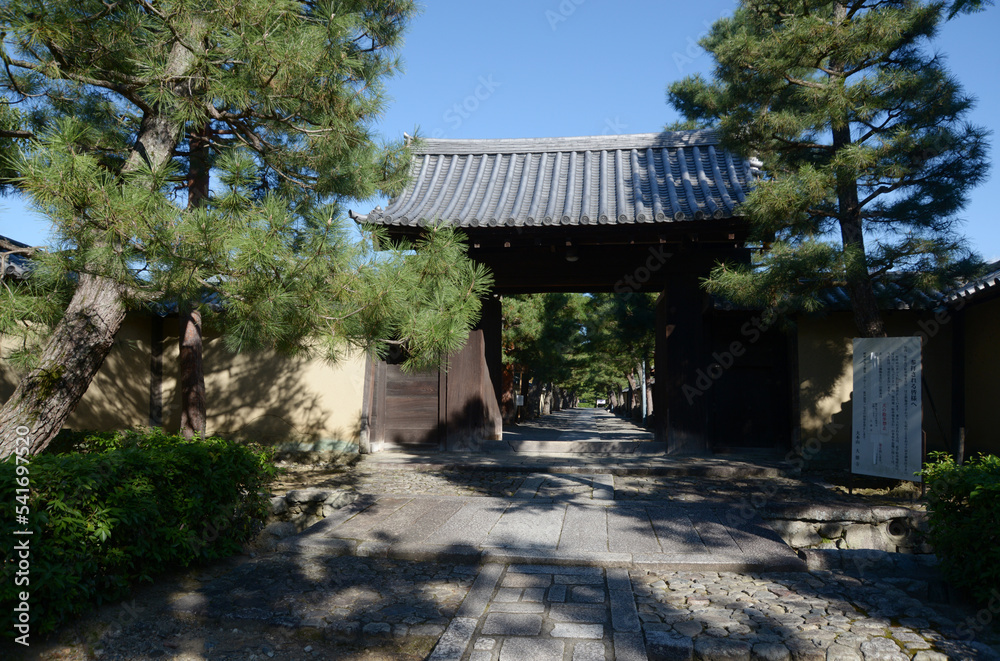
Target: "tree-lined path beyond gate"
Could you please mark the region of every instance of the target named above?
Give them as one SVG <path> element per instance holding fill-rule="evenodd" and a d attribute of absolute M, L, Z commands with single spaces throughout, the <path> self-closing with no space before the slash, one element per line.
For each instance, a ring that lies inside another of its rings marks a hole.
<path fill-rule="evenodd" d="M 496 449 L 518 452 L 559 453 L 607 453 L 622 454 L 665 453 L 666 444 L 656 442 L 653 433 L 631 424 L 602 409 L 573 408 L 559 411 L 535 420 L 509 426 L 504 429 L 502 445 Z"/>

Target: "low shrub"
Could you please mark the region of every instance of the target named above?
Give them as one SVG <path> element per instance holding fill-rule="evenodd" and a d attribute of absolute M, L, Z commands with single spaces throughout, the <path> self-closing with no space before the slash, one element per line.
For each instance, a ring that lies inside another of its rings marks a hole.
<path fill-rule="evenodd" d="M 0 572 L 0 608 L 12 614 L 21 592 L 29 592 L 31 633 L 46 633 L 73 615 L 97 605 L 124 597 L 137 581 L 149 581 L 156 572 L 232 555 L 258 530 L 267 514 L 268 499 L 261 495 L 275 474 L 270 454 L 263 449 L 217 438 L 191 441 L 157 431 L 86 435 L 71 440 L 86 451 L 38 455 L 20 467 L 13 456 L 0 463 L 0 538 L 29 546 L 26 566 L 21 564 L 23 549 L 6 553 Z M 14 535 L 14 530 L 31 529 L 31 535 Z M 29 493 L 19 491 L 26 479 L 30 484 Z M 23 515 L 27 504 L 27 524 L 15 517 Z M 5 635 L 10 635 L 12 627 L 4 626 Z"/>
<path fill-rule="evenodd" d="M 928 488 L 928 516 L 930 527 L 929 539 L 939 559 L 943 573 L 954 584 L 968 589 L 977 600 L 984 603 L 993 596 L 992 592 L 1000 586 L 1000 458 L 992 455 L 981 455 L 960 466 L 946 453 L 931 453 L 932 463 L 926 465 L 922 473 Z"/>

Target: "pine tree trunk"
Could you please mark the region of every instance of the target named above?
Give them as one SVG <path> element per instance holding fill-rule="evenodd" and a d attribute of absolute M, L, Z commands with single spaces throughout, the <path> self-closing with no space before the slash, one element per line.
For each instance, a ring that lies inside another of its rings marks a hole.
<path fill-rule="evenodd" d="M 841 233 L 847 259 L 847 287 L 856 326 L 861 337 L 883 337 L 887 335 L 864 257 L 864 239 L 860 218 L 841 219 Z"/>
<path fill-rule="evenodd" d="M 204 380 L 202 330 L 201 313 L 196 309 L 183 306 L 179 313 L 180 339 L 179 355 L 181 403 L 181 434 L 190 441 L 196 434 L 205 438 L 207 421 L 206 410 L 206 393 Z"/>
<path fill-rule="evenodd" d="M 838 183 L 838 197 L 840 213 L 840 223 L 845 263 L 847 286 L 855 322 L 861 337 L 885 337 L 886 333 L 868 269 L 865 250 L 864 237 L 856 182 L 852 180 Z M 834 145 L 851 143 L 849 128 L 834 129 Z"/>
<path fill-rule="evenodd" d="M 125 285 L 85 271 L 79 274 L 78 285 L 62 319 L 57 325 L 44 350 L 37 368 L 26 376 L 0 410 L 0 460 L 14 452 L 15 439 L 27 436 L 31 454 L 38 454 L 49 445 L 88 388 L 111 348 L 125 316 Z M 144 163 L 159 169 L 173 154 L 181 128 L 176 122 L 157 114 L 145 114 L 130 155 L 122 171 L 134 171 Z M 178 77 L 191 66 L 195 56 L 178 42 L 172 48 L 167 65 L 167 75 Z M 192 30 L 204 29 L 196 24 Z"/>
<path fill-rule="evenodd" d="M 179 363 L 181 399 L 181 435 L 190 440 L 197 434 L 205 438 L 207 423 L 207 400 L 204 374 L 202 321 L 200 312 L 191 305 L 182 303 L 179 310 L 180 338 Z M 211 127 L 207 122 L 191 136 L 188 179 L 188 209 L 194 209 L 206 203 L 209 193 L 209 148 L 211 137 Z"/>
<path fill-rule="evenodd" d="M 0 457 L 7 457 L 15 450 L 15 438 L 27 437 L 32 454 L 37 454 L 49 445 L 88 388 L 110 349 L 125 316 L 122 287 L 104 278 L 81 273 L 76 291 L 63 317 L 45 348 L 38 366 L 22 379 L 14 393 L 0 411 Z"/>
<path fill-rule="evenodd" d="M 847 287 L 857 328 L 861 337 L 885 337 L 886 333 L 867 265 L 861 212 L 856 179 L 848 174 L 838 174 L 837 188 L 840 224 L 846 273 Z M 850 124 L 846 117 L 834 122 L 832 147 L 836 153 L 852 144 Z M 834 7 L 835 20 L 846 21 L 846 5 L 838 2 Z M 835 72 L 844 73 L 844 63 L 831 62 L 830 69 Z"/>

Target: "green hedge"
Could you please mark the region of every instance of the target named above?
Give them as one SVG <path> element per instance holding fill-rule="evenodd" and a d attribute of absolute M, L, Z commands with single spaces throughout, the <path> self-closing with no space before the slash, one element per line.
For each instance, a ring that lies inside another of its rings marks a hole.
<path fill-rule="evenodd" d="M 957 586 L 967 588 L 977 600 L 984 603 L 993 596 L 992 592 L 1000 585 L 1000 458 L 992 455 L 981 455 L 960 466 L 946 453 L 931 453 L 934 463 L 925 466 L 922 475 L 928 486 L 929 538 L 939 559 L 944 575 Z"/>
<path fill-rule="evenodd" d="M 65 440 L 78 450 L 63 454 L 44 454 L 31 458 L 27 466 L 16 466 L 16 456 L 0 462 L 0 537 L 15 544 L 30 543 L 28 585 L 17 575 L 20 551 L 7 552 L 0 576 L 0 609 L 12 614 L 22 591 L 29 592 L 31 634 L 49 632 L 68 618 L 94 606 L 126 596 L 136 581 L 147 581 L 160 570 L 233 555 L 256 532 L 267 514 L 267 498 L 261 495 L 275 474 L 269 452 L 218 438 L 192 441 L 155 431 L 83 435 Z M 15 536 L 14 531 L 26 528 L 15 517 L 26 503 L 31 536 Z M 27 503 L 17 490 L 18 478 L 31 481 Z M 10 635 L 12 626 L 3 626 L 5 635 Z"/>

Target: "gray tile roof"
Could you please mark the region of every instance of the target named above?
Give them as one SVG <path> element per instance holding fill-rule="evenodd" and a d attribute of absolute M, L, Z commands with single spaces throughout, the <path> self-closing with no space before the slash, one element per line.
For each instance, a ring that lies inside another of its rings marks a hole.
<path fill-rule="evenodd" d="M 944 292 L 903 287 L 899 283 L 891 281 L 877 281 L 873 284 L 874 292 L 882 310 L 932 310 L 964 300 L 965 303 L 971 303 L 988 295 L 1000 292 L 1000 259 L 987 265 L 988 273 L 981 277 L 959 285 Z M 818 293 L 818 297 L 827 309 L 836 310 L 849 310 L 851 306 L 850 298 L 846 288 L 838 286 L 827 288 Z M 733 310 L 752 309 L 735 305 L 720 297 L 713 297 L 714 308 L 721 310 Z"/>
<path fill-rule="evenodd" d="M 949 303 L 958 301 L 960 299 L 970 299 L 981 296 L 980 292 L 991 290 L 1000 283 L 1000 261 L 996 261 L 988 265 L 989 271 L 986 275 L 962 285 L 950 291 L 946 294 L 946 298 Z"/>
<path fill-rule="evenodd" d="M 31 262 L 29 258 L 20 254 L 3 254 L 7 251 L 0 247 L 0 278 L 7 277 L 18 279 L 26 278 L 31 267 Z M 29 248 L 30 246 L 5 236 L 0 235 L 0 238 L 19 248 Z"/>
<path fill-rule="evenodd" d="M 895 282 L 875 281 L 872 286 L 881 310 L 932 310 L 942 306 L 946 296 L 934 290 L 928 291 L 904 287 Z M 851 302 L 848 290 L 841 286 L 831 286 L 823 289 L 817 293 L 817 297 L 826 310 L 851 310 Z M 734 304 L 723 297 L 713 296 L 712 301 L 714 309 L 726 311 L 762 309 L 762 306 L 748 307 Z"/>
<path fill-rule="evenodd" d="M 943 301 L 941 293 L 933 290 L 928 291 L 912 288 L 906 288 L 895 282 L 878 281 L 873 282 L 873 289 L 881 309 L 890 310 L 932 310 L 941 305 Z M 828 309 L 851 310 L 850 295 L 845 287 L 837 286 L 820 292 L 819 297 Z"/>
<path fill-rule="evenodd" d="M 413 149 L 410 184 L 386 209 L 377 208 L 366 216 L 351 215 L 358 221 L 391 226 L 423 226 L 436 220 L 462 227 L 592 225 L 675 222 L 713 218 L 722 219 L 739 215 L 738 207 L 758 172 L 755 165 L 721 148 L 715 132 L 704 130 L 627 135 L 532 139 L 467 140 L 423 140 Z"/>

